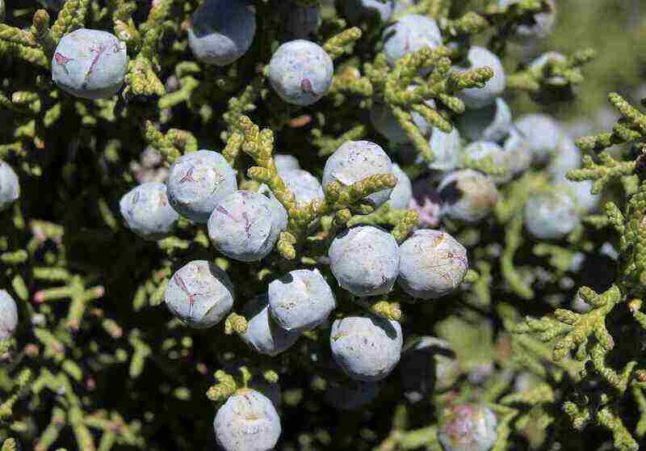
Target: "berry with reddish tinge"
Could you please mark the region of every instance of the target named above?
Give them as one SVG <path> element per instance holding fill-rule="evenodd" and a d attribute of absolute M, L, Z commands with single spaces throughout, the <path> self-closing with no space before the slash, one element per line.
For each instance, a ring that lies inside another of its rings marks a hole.
<path fill-rule="evenodd" d="M 201 150 L 180 156 L 170 168 L 167 182 L 168 196 L 172 206 L 179 214 L 199 223 L 206 223 L 219 199 L 237 190 L 236 173 L 221 154 L 213 151 L 205 150 Z"/>
<path fill-rule="evenodd" d="M 188 263 L 176 271 L 168 283 L 165 294 L 165 301 L 168 308 L 172 313 L 190 327 L 201 329 L 210 327 L 221 321 L 231 309 L 234 301 L 233 286 L 227 274 L 215 265 L 203 260 L 197 260 Z"/>
<path fill-rule="evenodd" d="M 463 280 L 468 270 L 468 262 L 466 249 L 448 233 L 429 229 L 416 230 L 400 247 L 400 258 L 398 283 L 406 293 L 414 297 L 427 300 L 441 297 L 455 290 Z"/>
<path fill-rule="evenodd" d="M 236 191 L 219 200 L 215 206 L 212 214 L 208 221 L 208 232 L 210 240 L 216 249 L 224 255 L 235 260 L 248 262 L 260 260 L 269 254 L 273 249 L 278 239 L 280 232 L 284 230 L 287 224 L 286 212 L 278 208 L 277 201 L 259 193 L 247 191 Z"/>
<path fill-rule="evenodd" d="M 317 44 L 306 40 L 294 40 L 281 45 L 273 55 L 269 63 L 268 76 L 271 85 L 276 92 L 285 102 L 296 105 L 305 106 L 313 104 L 322 98 L 328 91 L 332 84 L 334 66 L 331 58 L 323 48 Z"/>
<path fill-rule="evenodd" d="M 495 184 L 491 178 L 477 171 L 467 169 L 453 172 L 444 177 L 440 183 L 438 189 L 442 205 L 442 214 L 450 218 L 470 223 L 474 223 L 483 219 L 492 211 L 498 200 L 498 192 Z"/>
<path fill-rule="evenodd" d="M 483 405 L 471 404 L 460 404 L 448 408 L 444 413 L 439 434 L 439 440 L 446 451 L 487 451 L 491 449 L 496 442 L 497 434 L 497 420 L 495 414 L 487 407 Z"/>
<path fill-rule="evenodd" d="M 99 99 L 111 97 L 118 92 L 123 84 L 127 68 L 128 59 L 127 55 L 126 44 L 110 33 L 104 31 L 88 29 L 78 29 L 62 37 L 55 50 L 51 63 L 53 81 L 64 91 L 75 96 L 87 99 Z"/>

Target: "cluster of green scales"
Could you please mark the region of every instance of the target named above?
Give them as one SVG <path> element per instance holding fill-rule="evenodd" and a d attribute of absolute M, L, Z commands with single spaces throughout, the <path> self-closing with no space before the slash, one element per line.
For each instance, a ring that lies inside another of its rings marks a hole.
<path fill-rule="evenodd" d="M 492 74 L 488 68 L 459 73 L 450 69 L 470 42 L 481 42 L 505 56 L 510 30 L 547 6 L 542 0 L 524 0 L 503 11 L 490 2 L 423 0 L 413 8 L 438 20 L 444 35 L 466 45 L 418 51 L 389 68 L 378 48 L 379 32 L 369 27 L 353 28 L 324 7 L 320 41 L 336 63 L 332 92 L 314 107 L 303 111 L 275 100 L 262 71 L 281 38 L 276 0 L 257 0 L 258 30 L 253 48 L 239 62 L 220 70 L 196 63 L 187 48 L 186 25 L 198 1 L 67 0 L 53 17 L 30 2 L 10 2 L 6 23 L 0 23 L 0 157 L 17 169 L 23 190 L 20 201 L 0 215 L 0 284 L 19 300 L 19 325 L 15 337 L 0 344 L 0 436 L 3 450 L 22 449 L 201 449 L 212 440 L 212 422 L 217 402 L 245 383 L 281 385 L 283 435 L 280 446 L 288 449 L 441 449 L 436 437 L 443 410 L 453 402 L 482 402 L 496 413 L 498 424 L 496 449 L 596 449 L 604 446 L 635 451 L 646 438 L 646 260 L 646 116 L 616 93 L 609 98 L 621 117 L 611 131 L 577 141 L 586 154 L 583 168 L 569 173 L 571 180 L 594 180 L 594 190 L 603 194 L 603 212 L 589 216 L 563 243 L 541 243 L 528 239 L 521 226 L 526 194 L 547 183 L 541 170 L 531 170 L 503 188 L 493 217 L 475 227 L 446 223 L 448 230 L 469 249 L 471 271 L 459 292 L 436 303 L 412 303 L 395 293 L 368 307 L 339 298 L 340 312 L 365 308 L 403 323 L 407 336 L 434 334 L 452 343 L 462 374 L 452 389 L 416 406 L 406 403 L 396 374 L 387 379 L 376 402 L 356 412 L 340 412 L 323 403 L 323 393 L 335 376 L 329 372 L 326 332 L 312 331 L 287 353 L 273 359 L 253 355 L 235 335 L 247 326 L 244 317 L 233 312 L 221 325 L 207 331 L 187 330 L 160 305 L 172 268 L 189 259 L 214 259 L 205 232 L 184 220 L 174 236 L 155 243 L 139 240 L 122 225 L 116 203 L 136 183 L 131 166 L 148 145 L 159 151 L 167 165 L 180 155 L 200 148 L 219 149 L 245 177 L 244 188 L 266 183 L 288 209 L 289 224 L 270 259 L 251 265 L 216 259 L 237 281 L 237 298 L 251 298 L 271 277 L 314 262 L 328 236 L 351 223 L 381 224 L 401 242 L 417 226 L 417 212 L 404 210 L 369 210 L 359 202 L 366 194 L 395 185 L 394 177 L 378 176 L 348 187 L 327 186 L 325 202 L 298 208 L 274 167 L 273 152 L 296 154 L 305 168 L 320 173 L 325 158 L 347 139 L 378 139 L 365 118 L 373 101 L 387 103 L 424 160 L 433 160 L 433 150 L 412 122 L 411 112 L 419 113 L 434 126 L 448 132 L 465 105 L 454 95 L 462 89 L 482 85 Z M 83 101 L 59 92 L 50 81 L 49 66 L 54 47 L 63 34 L 84 26 L 111 31 L 127 43 L 130 62 L 123 93 L 111 100 Z M 510 72 L 508 90 L 543 100 L 566 98 L 582 80 L 582 66 L 592 55 L 584 50 L 535 72 L 521 66 Z M 619 253 L 616 262 L 602 258 L 598 248 L 610 241 Z M 576 254 L 590 255 L 594 267 L 571 271 Z M 414 96 L 406 89 L 418 77 L 420 68 L 431 69 Z M 577 312 L 567 309 L 577 297 L 590 307 Z M 321 230 L 309 237 L 307 225 L 319 217 Z M 468 376 L 489 367 L 484 383 Z M 421 168 L 413 166 L 403 168 L 414 177 Z M 483 164 L 480 171 L 496 171 L 495 166 Z M 437 110 L 423 103 L 433 97 Z"/>

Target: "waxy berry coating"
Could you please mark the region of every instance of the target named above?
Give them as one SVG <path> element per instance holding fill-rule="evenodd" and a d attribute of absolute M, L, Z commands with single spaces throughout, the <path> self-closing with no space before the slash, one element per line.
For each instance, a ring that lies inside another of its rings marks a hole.
<path fill-rule="evenodd" d="M 281 422 L 275 407 L 269 398 L 257 391 L 250 389 L 240 389 L 233 395 L 219 408 L 215 417 L 213 426 L 217 442 L 225 451 L 268 451 L 274 449 L 281 433 Z"/>
<path fill-rule="evenodd" d="M 525 205 L 525 225 L 528 231 L 536 238 L 545 240 L 554 239 L 561 239 L 574 230 L 580 223 L 580 218 L 575 200 L 570 190 L 556 189 L 546 191 L 532 194 L 528 199 Z"/>
<path fill-rule="evenodd" d="M 336 236 L 331 245 L 328 252 L 331 270 L 340 286 L 356 296 L 364 297 L 385 294 L 391 291 L 398 274 L 400 258 L 397 242 L 391 234 L 377 227 L 371 226 L 358 226 L 347 230 Z"/>
<path fill-rule="evenodd" d="M 460 92 L 459 96 L 468 108 L 482 108 L 493 103 L 503 92 L 506 86 L 506 76 L 504 68 L 499 58 L 493 53 L 485 48 L 475 46 L 470 48 L 467 57 L 468 64 L 467 69 L 487 67 L 493 70 L 493 77 L 487 81 L 484 87 L 480 88 L 468 88 Z"/>
<path fill-rule="evenodd" d="M 219 199 L 237 190 L 236 173 L 222 155 L 216 152 L 207 150 L 201 150 L 180 156 L 170 168 L 167 183 L 169 199 L 173 208 L 181 215 L 199 223 L 206 223 Z"/>
<path fill-rule="evenodd" d="M 438 298 L 450 293 L 457 288 L 464 278 L 468 269 L 468 262 L 466 249 L 448 233 L 429 229 L 416 230 L 400 247 L 400 259 L 398 283 L 406 293 L 414 297 L 427 300 Z"/>
<path fill-rule="evenodd" d="M 55 50 L 51 63 L 53 81 L 63 90 L 72 95 L 87 99 L 99 99 L 111 97 L 120 90 L 126 73 L 128 60 L 126 48 L 126 44 L 110 33 L 104 31 L 88 29 L 78 29 L 62 37 Z"/>
<path fill-rule="evenodd" d="M 268 289 L 268 296 L 271 316 L 280 326 L 286 330 L 306 331 L 314 328 L 325 322 L 336 306 L 336 301 L 331 288 L 318 270 L 311 270 L 302 269 L 292 271 L 282 277 L 271 282 Z"/>
<path fill-rule="evenodd" d="M 165 184 L 157 182 L 147 182 L 136 187 L 124 195 L 120 201 L 120 211 L 129 229 L 146 239 L 159 239 L 169 235 L 179 217 L 178 213 L 171 207 L 167 195 L 167 188 Z"/>
<path fill-rule="evenodd" d="M 294 40 L 281 45 L 273 55 L 269 64 L 269 81 L 276 93 L 287 103 L 302 106 L 312 105 L 322 98 L 329 90 L 332 83 L 334 68 L 332 60 L 322 47 L 315 43 L 304 40 Z"/>
<path fill-rule="evenodd" d="M 187 325 L 191 327 L 200 329 L 210 327 L 220 322 L 228 313 L 232 307 L 234 301 L 233 286 L 227 274 L 215 265 L 203 260 L 197 260 L 188 263 L 176 271 L 169 281 L 165 294 L 165 302 L 170 311 Z"/>
<path fill-rule="evenodd" d="M 247 191 L 237 191 L 226 196 L 218 201 L 208 222 L 208 231 L 209 237 L 215 248 L 224 255 L 233 259 L 247 262 L 260 260 L 266 256 L 272 251 L 281 231 L 286 227 L 286 221 L 278 208 L 277 201 L 259 193 Z"/>
<path fill-rule="evenodd" d="M 371 382 L 383 379 L 395 368 L 401 356 L 402 344 L 402 336 L 401 327 L 398 322 L 370 316 L 352 316 L 337 320 L 333 323 L 330 335 L 330 344 L 334 360 L 350 378 L 361 381 Z"/>
<path fill-rule="evenodd" d="M 445 176 L 440 183 L 438 189 L 442 205 L 442 214 L 454 219 L 470 223 L 475 223 L 485 218 L 493 209 L 498 199 L 498 193 L 495 184 L 491 178 L 477 171 L 467 169 L 453 172 Z"/>
<path fill-rule="evenodd" d="M 12 337 L 18 323 L 18 311 L 16 303 L 12 296 L 5 290 L 0 290 L 0 340 L 8 339 Z"/>
<path fill-rule="evenodd" d="M 441 427 L 439 433 L 439 439 L 445 451 L 487 451 L 491 449 L 496 442 L 497 434 L 497 420 L 495 414 L 487 407 L 482 405 L 468 404 L 460 404 L 449 408 L 445 411 Z"/>
<path fill-rule="evenodd" d="M 437 24 L 434 20 L 422 15 L 410 14 L 400 18 L 392 25 L 385 29 L 383 34 L 384 40 L 384 53 L 389 64 L 393 65 L 404 56 L 415 52 L 424 48 L 435 48 L 442 45 L 442 36 L 439 28 Z"/>
<path fill-rule="evenodd" d="M 248 323 L 246 331 L 240 335 L 241 339 L 249 346 L 257 352 L 263 354 L 271 356 L 275 356 L 289 348 L 297 341 L 300 336 L 299 331 L 289 331 L 284 329 L 274 321 L 269 313 L 269 304 L 266 296 L 259 296 L 249 301 L 243 308 L 243 313 Z"/>
<path fill-rule="evenodd" d="M 0 160 L 0 211 L 4 210 L 16 201 L 20 196 L 20 186 L 18 176 L 10 165 L 5 162 Z"/>
<path fill-rule="evenodd" d="M 393 173 L 392 163 L 389 157 L 380 146 L 369 141 L 347 141 L 338 148 L 328 159 L 325 164 L 323 176 L 323 187 L 332 182 L 337 182 L 344 186 L 348 186 L 360 181 L 369 176 Z M 388 200 L 393 188 L 382 190 L 368 195 L 365 199 L 377 208 Z"/>
<path fill-rule="evenodd" d="M 218 66 L 225 66 L 231 64 L 247 52 L 253 41 L 256 28 L 256 15 L 254 5 L 249 0 L 205 0 L 196 10 L 191 18 L 191 25 L 188 31 L 190 48 L 197 59 L 205 63 Z"/>
<path fill-rule="evenodd" d="M 393 173 L 397 178 L 398 182 L 394 188 L 387 203 L 394 209 L 408 209 L 412 198 L 412 182 L 408 176 L 397 164 L 393 164 Z"/>

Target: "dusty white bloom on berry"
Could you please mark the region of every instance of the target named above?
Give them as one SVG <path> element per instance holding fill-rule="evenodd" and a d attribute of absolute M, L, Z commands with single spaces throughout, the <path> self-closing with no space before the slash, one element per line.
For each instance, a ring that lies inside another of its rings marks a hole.
<path fill-rule="evenodd" d="M 344 186 L 349 186 L 369 176 L 393 173 L 392 163 L 389 157 L 379 145 L 368 141 L 347 141 L 342 145 L 330 156 L 326 162 L 323 175 L 323 186 L 325 187 L 328 183 L 337 182 Z M 369 195 L 365 198 L 376 207 L 381 205 L 387 201 L 393 189 L 385 189 Z"/>
<path fill-rule="evenodd" d="M 62 37 L 55 49 L 51 64 L 53 81 L 64 91 L 75 96 L 87 99 L 99 99 L 111 97 L 121 89 L 126 72 L 128 59 L 125 42 L 120 41 L 112 34 L 104 31 L 88 29 L 78 29 Z"/>
<path fill-rule="evenodd" d="M 227 451 L 268 451 L 274 449 L 281 433 L 281 424 L 277 411 L 270 399 L 257 391 L 248 388 L 239 390 L 227 400 L 225 404 L 219 408 L 214 420 L 214 431 L 218 445 Z"/>
<path fill-rule="evenodd" d="M 171 166 L 167 182 L 169 200 L 174 209 L 183 216 L 200 223 L 206 223 L 219 199 L 237 190 L 236 174 L 224 157 L 219 153 L 207 150 L 202 150 L 186 154 L 178 158 Z"/>
<path fill-rule="evenodd" d="M 331 86 L 333 77 L 334 66 L 331 58 L 322 47 L 315 43 L 305 40 L 294 40 L 281 45 L 276 51 L 270 60 L 268 77 L 271 85 L 276 92 L 285 102 L 296 105 L 305 106 L 313 104 L 319 100 L 327 93 Z"/>
<path fill-rule="evenodd" d="M 400 246 L 400 261 L 398 282 L 402 289 L 412 296 L 421 299 L 433 299 L 441 297 L 451 292 L 457 288 L 465 276 L 468 269 L 468 262 L 466 249 L 449 234 L 441 231 L 427 229 L 418 230 Z"/>
<path fill-rule="evenodd" d="M 398 322 L 370 316 L 353 316 L 334 321 L 330 336 L 330 343 L 333 356 L 336 362 L 351 379 L 370 382 L 384 379 L 395 367 L 400 360 L 402 345 L 402 336 L 401 327 Z"/>
<path fill-rule="evenodd" d="M 10 165 L 0 160 L 0 211 L 5 209 L 15 202 L 20 196 L 20 186 L 18 176 Z"/>
<path fill-rule="evenodd" d="M 169 235 L 179 217 L 178 213 L 172 208 L 167 196 L 167 188 L 165 184 L 157 182 L 147 182 L 136 187 L 124 195 L 120 201 L 120 211 L 129 229 L 146 239 L 160 239 Z"/>
<path fill-rule="evenodd" d="M 191 23 L 188 31 L 189 45 L 196 59 L 205 63 L 220 66 L 225 66 L 231 64 L 247 52 L 253 41 L 256 28 L 256 15 L 254 5 L 249 0 L 204 0 L 191 17 Z"/>
<path fill-rule="evenodd" d="M 16 303 L 12 296 L 5 290 L 0 290 L 0 340 L 8 339 L 12 337 L 18 323 L 18 311 Z"/>
<path fill-rule="evenodd" d="M 397 242 L 391 234 L 377 227 L 371 226 L 357 226 L 342 233 L 333 240 L 328 252 L 331 270 L 340 286 L 357 296 L 374 296 L 390 292 L 397 277 L 400 257 Z"/>
<path fill-rule="evenodd" d="M 243 309 L 243 313 L 248 322 L 247 330 L 240 336 L 244 342 L 257 352 L 267 355 L 274 356 L 284 351 L 293 345 L 300 338 L 300 333 L 296 331 L 288 331 L 279 326 L 271 317 L 269 313 L 269 306 L 266 296 L 260 296 L 249 301 Z"/>
<path fill-rule="evenodd" d="M 236 191 L 220 199 L 216 204 L 208 223 L 208 231 L 209 237 L 215 248 L 226 256 L 241 261 L 247 262 L 260 260 L 271 252 L 278 239 L 280 233 L 286 225 L 285 218 L 274 202 L 278 202 L 262 194 L 248 191 Z"/>
<path fill-rule="evenodd" d="M 495 414 L 487 407 L 482 405 L 468 404 L 459 404 L 446 409 L 439 433 L 439 438 L 442 445 L 446 451 L 487 451 L 491 449 L 495 443 L 497 436 L 497 420 Z"/>
<path fill-rule="evenodd" d="M 498 198 L 498 193 L 495 184 L 491 178 L 479 172 L 467 169 L 453 172 L 444 177 L 440 183 L 438 189 L 442 204 L 442 214 L 454 219 L 470 223 L 474 223 L 483 219 L 493 210 Z"/>
<path fill-rule="evenodd" d="M 483 88 L 469 88 L 462 91 L 458 94 L 468 108 L 482 108 L 493 103 L 504 91 L 506 84 L 506 75 L 502 64 L 499 58 L 493 53 L 485 48 L 474 46 L 469 49 L 467 57 L 468 64 L 467 69 L 487 67 L 493 70 L 494 76 L 488 80 Z"/>
<path fill-rule="evenodd" d="M 233 286 L 227 274 L 215 265 L 203 260 L 197 260 L 188 263 L 176 271 L 169 281 L 165 294 L 165 301 L 167 306 L 172 313 L 190 327 L 201 329 L 210 327 L 221 321 L 231 309 L 234 301 Z"/>
<path fill-rule="evenodd" d="M 280 326 L 286 330 L 306 331 L 314 328 L 325 322 L 336 306 L 336 300 L 330 287 L 318 270 L 308 270 L 302 269 L 292 271 L 280 278 L 273 281 L 269 284 L 268 293 L 270 312 L 273 318 Z"/>

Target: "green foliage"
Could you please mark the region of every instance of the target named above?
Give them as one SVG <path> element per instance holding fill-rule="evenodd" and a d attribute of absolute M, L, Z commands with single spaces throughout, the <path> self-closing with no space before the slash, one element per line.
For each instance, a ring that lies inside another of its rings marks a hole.
<path fill-rule="evenodd" d="M 269 386 L 282 389 L 283 449 L 441 449 L 438 434 L 443 411 L 458 402 L 484 403 L 497 414 L 497 449 L 636 449 L 646 438 L 646 310 L 643 299 L 646 289 L 646 115 L 617 93 L 609 98 L 621 117 L 611 131 L 577 140 L 585 154 L 582 167 L 568 173 L 572 181 L 590 180 L 606 202 L 601 213 L 586 216 L 584 224 L 561 242 L 538 242 L 525 233 L 523 208 L 529 195 L 552 187 L 543 167 L 534 167 L 499 189 L 499 199 L 492 217 L 474 226 L 445 220 L 442 226 L 468 248 L 470 272 L 456 292 L 439 301 L 417 302 L 398 289 L 374 299 L 359 299 L 335 287 L 339 316 L 365 311 L 403 324 L 407 350 L 422 336 L 435 335 L 447 341 L 455 352 L 459 378 L 446 390 L 431 389 L 417 404 L 407 399 L 397 370 L 381 385 L 378 399 L 355 412 L 340 412 L 326 404 L 326 389 L 348 380 L 331 364 L 327 328 L 308 331 L 290 351 L 272 359 L 252 353 L 238 337 L 249 327 L 239 304 L 260 294 L 272 279 L 296 268 L 315 267 L 330 275 L 325 260 L 330 240 L 343 229 L 359 224 L 380 225 L 401 243 L 421 224 L 419 211 L 370 206 L 363 198 L 398 183 L 392 174 L 373 175 L 348 186 L 333 182 L 324 187 L 324 199 L 298 205 L 273 160 L 277 153 L 297 155 L 303 167 L 320 176 L 326 157 L 347 140 L 369 139 L 382 144 L 413 179 L 437 156 L 412 118 L 415 112 L 437 129 L 449 132 L 465 107 L 459 91 L 484 86 L 493 75 L 491 68 L 457 69 L 471 43 L 484 44 L 505 58 L 514 115 L 525 111 L 526 96 L 556 109 L 576 93 L 584 98 L 565 107 L 569 114 L 588 112 L 610 77 L 620 87 L 633 83 L 644 60 L 612 50 L 598 24 L 608 22 L 608 33 L 624 29 L 598 11 L 606 2 L 559 1 L 559 31 L 542 44 L 570 55 L 533 70 L 518 56 L 528 49 L 509 39 L 513 31 L 549 6 L 545 0 L 524 0 L 502 9 L 493 1 L 421 0 L 407 10 L 438 19 L 448 45 L 411 52 L 390 68 L 381 49 L 381 29 L 375 24 L 350 24 L 327 2 L 322 3 L 322 24 L 314 37 L 336 62 L 332 90 L 315 106 L 299 109 L 282 103 L 269 87 L 264 70 L 279 42 L 286 40 L 277 0 L 255 0 L 259 28 L 250 52 L 229 67 L 215 68 L 196 62 L 187 45 L 187 21 L 200 1 L 67 0 L 59 11 L 38 9 L 26 1 L 8 5 L 5 22 L 0 24 L 0 116 L 0 157 L 17 169 L 23 190 L 20 201 L 0 214 L 0 288 L 9 290 L 19 304 L 19 325 L 14 338 L 0 342 L 0 436 L 3 451 L 32 447 L 36 449 L 202 449 L 212 444 L 214 409 L 240 388 Z M 237 171 L 240 188 L 257 190 L 264 184 L 288 213 L 288 225 L 268 259 L 248 265 L 223 258 L 212 250 L 204 228 L 181 219 L 173 236 L 152 243 L 140 240 L 124 227 L 119 215 L 118 199 L 144 177 L 158 177 L 178 156 L 204 148 L 219 150 Z M 70 97 L 50 82 L 49 67 L 55 45 L 66 33 L 82 27 L 110 30 L 127 45 L 130 60 L 123 91 L 112 99 L 88 101 Z M 236 307 L 222 323 L 207 331 L 189 330 L 161 306 L 168 281 L 176 267 L 196 258 L 212 261 L 229 274 L 236 284 Z M 414 155 L 383 141 L 367 118 L 374 104 L 385 105 L 407 136 Z M 464 166 L 497 176 L 503 170 L 491 159 L 464 162 Z M 160 162 L 146 166 L 141 155 L 146 146 L 158 152 Z M 601 251 L 606 243 L 619 253 L 614 260 Z M 637 45 L 642 25 L 624 41 Z M 582 257 L 597 269 L 576 267 Z M 619 9 L 620 0 L 609 0 L 605 6 Z"/>

